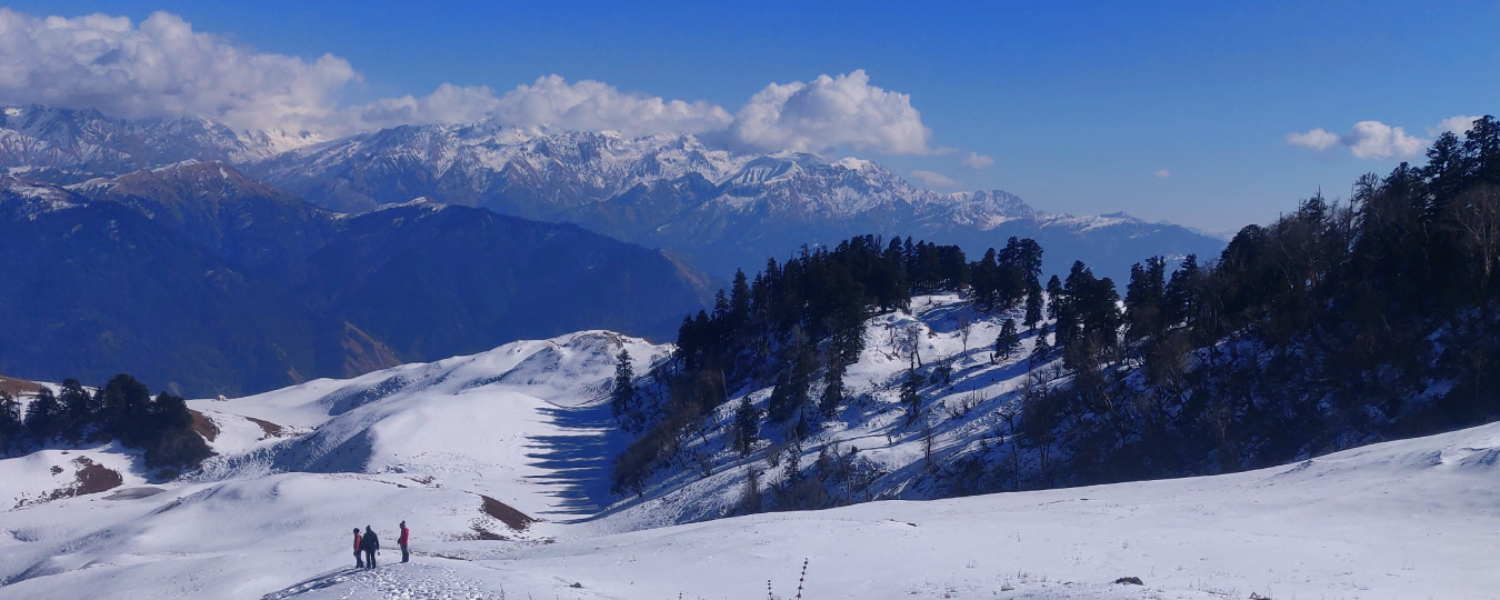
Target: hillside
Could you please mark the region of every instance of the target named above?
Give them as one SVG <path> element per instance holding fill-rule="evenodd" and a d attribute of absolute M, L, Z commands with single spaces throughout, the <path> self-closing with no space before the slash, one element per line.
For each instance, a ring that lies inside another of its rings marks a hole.
<path fill-rule="evenodd" d="M 296 378 L 288 373 L 338 373 L 342 327 L 318 316 L 282 284 L 227 261 L 151 218 L 121 204 L 93 202 L 65 190 L 7 179 L 0 191 L 0 253 L 7 257 L 0 269 L 0 314 L 0 370 L 31 379 L 58 380 L 74 376 L 96 384 L 124 369 L 175 390 L 203 393 L 285 385 Z"/>
<path fill-rule="evenodd" d="M 236 395 L 275 388 L 323 376 L 351 376 L 405 362 L 473 352 L 518 339 L 546 337 L 589 327 L 607 327 L 660 339 L 670 335 L 682 313 L 699 308 L 703 278 L 657 252 L 564 225 L 547 224 L 494 214 L 483 209 L 414 202 L 352 217 L 325 211 L 250 178 L 224 163 L 186 163 L 63 187 L 9 176 L 0 179 L 0 224 L 7 261 L 0 271 L 0 288 L 9 317 L 1 326 L 0 367 L 12 375 L 45 380 L 76 378 L 95 384 L 123 370 L 189 395 Z"/>
<path fill-rule="evenodd" d="M 1486 598 L 1499 581 L 1485 565 L 1497 491 L 1493 469 L 1500 433 L 1492 426 L 1362 448 L 1270 469 L 1230 475 L 921 502 L 880 501 L 826 511 L 765 514 L 670 527 L 633 501 L 597 497 L 600 458 L 612 450 L 605 400 L 617 350 L 628 348 L 642 371 L 669 349 L 603 332 L 587 332 L 543 342 L 521 342 L 469 357 L 405 366 L 345 381 L 323 380 L 250 398 L 190 403 L 216 424 L 213 446 L 220 454 L 203 474 L 176 482 L 147 481 L 131 454 L 112 447 L 54 450 L 0 461 L 6 494 L 35 496 L 72 477 L 80 458 L 122 473 L 120 487 L 96 494 L 54 499 L 0 512 L 0 598 L 72 598 L 85 589 L 107 598 L 206 596 L 226 598 L 495 598 L 521 596 L 571 598 L 752 597 L 764 593 L 769 578 L 778 597 L 792 597 L 804 557 L 808 562 L 803 597 L 1092 599 L 1329 598 Z M 357 572 L 349 568 L 349 528 L 372 524 L 389 545 L 400 519 L 413 527 L 414 563 L 401 566 L 384 551 L 380 570 Z M 876 417 L 847 431 L 861 450 L 887 459 L 912 454 L 910 441 L 887 442 Z M 943 299 L 917 314 L 941 330 Z M 929 349 L 942 353 L 955 339 L 939 330 Z M 862 360 L 870 376 L 881 370 L 882 358 Z M 1144 586 L 1110 583 L 1122 577 L 1140 577 Z"/>

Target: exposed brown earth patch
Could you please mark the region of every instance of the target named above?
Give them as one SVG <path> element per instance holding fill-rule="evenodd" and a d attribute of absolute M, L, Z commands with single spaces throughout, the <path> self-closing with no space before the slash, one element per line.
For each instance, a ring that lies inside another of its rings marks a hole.
<path fill-rule="evenodd" d="M 282 426 L 267 421 L 250 417 L 244 417 L 248 420 L 256 424 L 262 429 L 264 436 L 262 439 L 281 437 L 284 430 Z"/>
<path fill-rule="evenodd" d="M 524 531 L 536 520 L 501 502 L 487 496 L 481 495 L 483 501 L 482 508 L 484 513 L 500 521 L 515 531 Z"/>
<path fill-rule="evenodd" d="M 121 474 L 96 463 L 86 457 L 77 457 L 72 462 L 78 469 L 75 473 L 75 482 L 70 486 L 53 490 L 37 498 L 23 499 L 16 503 L 16 509 L 61 499 L 103 492 L 121 486 L 123 481 Z M 61 471 L 53 470 L 54 474 Z"/>
<path fill-rule="evenodd" d="M 123 481 L 121 474 L 96 463 L 85 457 L 78 457 L 73 462 L 81 467 L 75 475 L 76 481 L 74 488 L 77 496 L 97 493 L 109 490 L 122 485 Z"/>
<path fill-rule="evenodd" d="M 399 365 L 401 361 L 390 348 L 349 322 L 345 322 L 341 345 L 345 353 L 343 367 L 343 376 L 352 378 L 366 373 Z"/>
<path fill-rule="evenodd" d="M 203 437 L 209 442 L 213 442 L 220 431 L 217 425 L 210 419 L 200 412 L 196 410 L 188 409 L 192 417 L 191 429 Z"/>
<path fill-rule="evenodd" d="M 473 525 L 471 528 L 475 533 L 471 539 L 474 539 L 488 541 L 504 541 L 508 539 L 504 536 L 490 531 L 479 525 Z"/>
<path fill-rule="evenodd" d="M 0 392 L 4 392 L 12 396 L 28 395 L 35 394 L 40 391 L 42 386 L 35 382 L 27 380 L 8 377 L 0 376 Z"/>

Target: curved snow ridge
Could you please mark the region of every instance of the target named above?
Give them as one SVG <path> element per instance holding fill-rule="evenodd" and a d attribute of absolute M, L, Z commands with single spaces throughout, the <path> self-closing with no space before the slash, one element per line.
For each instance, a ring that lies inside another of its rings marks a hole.
<path fill-rule="evenodd" d="M 213 445 L 217 452 L 191 480 L 197 482 L 221 482 L 286 473 L 354 474 L 394 474 L 410 477 L 420 485 L 461 489 L 494 497 L 529 515 L 578 512 L 579 466 L 606 459 L 604 449 L 581 450 L 576 447 L 601 448 L 610 429 L 601 426 L 598 406 L 607 400 L 619 352 L 629 352 L 637 372 L 644 372 L 671 354 L 672 348 L 607 331 L 583 331 L 547 340 L 513 342 L 486 352 L 428 363 L 403 365 L 344 381 L 326 380 L 226 402 L 194 400 L 191 405 L 225 426 Z M 273 438 L 248 418 L 296 427 L 293 437 Z M 599 476 L 591 468 L 588 482 Z"/>

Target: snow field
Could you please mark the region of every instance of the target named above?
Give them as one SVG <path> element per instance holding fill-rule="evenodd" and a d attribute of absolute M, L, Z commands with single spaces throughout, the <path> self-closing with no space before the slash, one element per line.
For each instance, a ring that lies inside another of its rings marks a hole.
<path fill-rule="evenodd" d="M 545 341 L 519 342 L 473 356 L 395 368 L 346 381 L 321 380 L 253 397 L 189 403 L 217 423 L 216 456 L 202 474 L 174 482 L 147 482 L 135 455 L 113 447 L 47 451 L 0 461 L 0 499 L 54 489 L 72 474 L 53 475 L 50 468 L 82 454 L 124 474 L 123 500 L 108 493 L 54 500 L 0 513 L 0 598 L 245 598 L 362 600 L 379 598 L 746 599 L 766 597 L 793 598 L 804 558 L 809 562 L 802 598 L 967 598 L 1199 600 L 1260 597 L 1309 600 L 1494 598 L 1500 582 L 1491 559 L 1500 543 L 1500 425 L 1364 447 L 1291 465 L 1232 475 L 929 501 L 888 500 L 822 511 L 764 514 L 713 520 L 734 508 L 748 466 L 764 467 L 769 441 L 745 459 L 725 450 L 718 430 L 688 446 L 712 459 L 707 478 L 693 468 L 664 470 L 640 499 L 604 495 L 606 468 L 623 439 L 611 433 L 603 400 L 619 348 L 629 348 L 640 374 L 671 349 L 604 332 L 585 332 Z M 853 400 L 836 423 L 804 444 L 804 465 L 825 441 L 853 445 L 888 473 L 872 487 L 888 497 L 919 499 L 928 491 L 907 485 L 923 460 L 920 436 L 905 421 L 890 383 L 907 365 L 891 334 L 916 325 L 925 363 L 961 354 L 956 296 L 916 300 L 914 314 L 886 314 L 873 320 L 865 354 L 846 379 Z M 1023 372 L 1016 357 L 991 365 L 987 353 L 999 324 L 992 319 L 972 324 L 969 359 L 956 359 L 952 384 L 926 386 L 929 408 L 959 401 L 977 389 L 984 400 L 965 416 L 932 412 L 936 452 L 950 452 L 993 430 Z M 352 571 L 352 528 L 373 525 L 383 542 L 380 570 Z M 484 510 L 486 496 L 540 520 L 514 528 Z M 398 565 L 396 523 L 412 526 L 414 563 Z M 249 417 L 283 426 L 288 437 L 271 437 Z M 1122 577 L 1140 577 L 1144 586 L 1111 583 Z M 749 390 L 760 403 L 767 390 Z"/>

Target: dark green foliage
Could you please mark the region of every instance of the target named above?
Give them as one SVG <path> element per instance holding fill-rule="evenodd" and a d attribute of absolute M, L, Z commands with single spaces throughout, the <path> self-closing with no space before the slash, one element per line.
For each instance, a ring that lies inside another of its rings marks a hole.
<path fill-rule="evenodd" d="M 750 401 L 749 396 L 744 396 L 736 409 L 734 419 L 734 446 L 741 456 L 748 454 L 759 439 L 760 419 L 760 411 Z"/>
<path fill-rule="evenodd" d="M 864 349 L 864 322 L 873 312 L 908 309 L 912 295 L 968 289 L 975 273 L 983 273 L 985 292 L 976 296 L 993 309 L 1010 308 L 1037 289 L 1042 248 L 1030 240 L 1011 239 L 1003 252 L 987 252 L 988 259 L 971 266 L 958 246 L 945 246 L 899 237 L 886 242 L 870 234 L 846 240 L 833 248 L 804 249 L 785 263 L 772 259 L 752 278 L 737 272 L 728 294 L 719 292 L 712 312 L 702 311 L 682 318 L 674 360 L 651 373 L 654 379 L 667 384 L 669 398 L 659 399 L 662 418 L 635 441 L 617 460 L 614 481 L 616 490 L 636 490 L 655 462 L 673 456 L 683 431 L 746 385 L 773 386 L 765 417 L 777 424 L 793 423 L 802 432 L 815 425 L 816 417 L 831 418 L 844 398 L 843 375 Z M 812 388 L 821 368 L 823 386 L 815 392 Z"/>
<path fill-rule="evenodd" d="M 908 374 L 901 385 L 899 401 L 905 408 L 907 412 L 907 425 L 911 424 L 919 420 L 923 398 L 919 392 L 925 379 L 913 368 L 908 370 Z"/>
<path fill-rule="evenodd" d="M 49 388 L 43 387 L 29 404 L 26 410 L 24 420 L 26 428 L 33 438 L 44 441 L 49 440 L 59 433 L 62 417 L 62 408 L 54 394 Z"/>
<path fill-rule="evenodd" d="M 998 362 L 998 360 L 1010 357 L 1015 351 L 1020 344 L 1020 337 L 1014 319 L 1008 317 L 1002 324 L 1001 330 L 994 344 L 992 362 Z"/>
<path fill-rule="evenodd" d="M 84 440 L 97 429 L 96 416 L 101 407 L 96 396 L 88 392 L 77 379 L 68 378 L 64 382 L 58 399 L 62 407 L 63 416 L 62 433 L 64 439 L 70 442 L 79 442 Z"/>
<path fill-rule="evenodd" d="M 641 398 L 635 387 L 635 376 L 629 352 L 622 348 L 616 358 L 617 362 L 610 398 L 610 405 L 615 419 L 622 429 L 631 432 L 639 432 L 644 425 L 645 417 L 640 402 Z"/>
<path fill-rule="evenodd" d="M 843 403 L 845 394 L 844 377 L 848 366 L 841 360 L 832 360 L 827 363 L 825 368 L 824 387 L 818 402 L 819 413 L 825 418 L 830 418 L 835 415 L 839 406 Z"/>
<path fill-rule="evenodd" d="M 144 457 L 146 465 L 151 468 L 175 469 L 184 466 L 197 466 L 213 454 L 201 436 L 187 428 L 174 428 L 161 431 L 147 448 Z"/>
<path fill-rule="evenodd" d="M 1014 307 L 1023 301 L 1032 298 L 1041 287 L 1039 281 L 1042 270 L 1042 249 L 1034 240 L 1011 237 L 1004 248 L 998 252 L 991 250 L 978 262 L 972 266 L 972 292 L 976 308 L 987 311 L 1006 310 Z"/>
<path fill-rule="evenodd" d="M 66 379 L 58 396 L 45 386 L 28 405 L 23 424 L 15 400 L 0 394 L 0 450 L 23 451 L 39 446 L 44 447 L 60 440 L 68 443 L 117 440 L 123 445 L 144 450 L 146 467 L 173 470 L 196 467 L 212 453 L 203 438 L 192 430 L 192 415 L 182 398 L 163 391 L 153 399 L 147 386 L 125 373 L 112 378 L 94 394 L 90 394 L 76 379 Z"/>
<path fill-rule="evenodd" d="M 1125 299 L 1126 309 L 1126 320 L 1125 337 L 1127 342 L 1137 341 L 1151 337 L 1159 337 L 1164 333 L 1166 325 L 1166 283 L 1165 279 L 1166 263 L 1162 257 L 1153 257 L 1147 260 L 1144 267 L 1139 263 L 1132 267 L 1130 279 Z"/>
<path fill-rule="evenodd" d="M 800 356 L 793 359 L 791 367 L 778 373 L 767 407 L 768 418 L 775 423 L 784 423 L 799 415 L 809 401 L 810 369 L 809 360 Z"/>
<path fill-rule="evenodd" d="M 8 392 L 0 391 L 0 456 L 8 455 L 10 451 L 23 443 L 27 433 L 24 425 L 19 403 Z"/>
<path fill-rule="evenodd" d="M 1043 317 L 1043 308 L 1044 304 L 1043 291 L 1039 284 L 1028 290 L 1028 293 L 1026 298 L 1024 322 L 1029 329 L 1035 329 L 1037 324 L 1040 323 Z"/>
<path fill-rule="evenodd" d="M 1065 282 L 1053 293 L 1051 301 L 1055 320 L 1056 344 L 1061 348 L 1065 365 L 1076 371 L 1087 370 L 1115 357 L 1122 317 L 1118 305 L 1119 297 L 1110 278 L 1096 279 L 1091 270 L 1080 262 L 1075 262 Z"/>
<path fill-rule="evenodd" d="M 1032 447 L 1060 449 L 1057 483 L 1083 483 L 1207 473 L 1267 466 L 1382 439 L 1452 429 L 1500 419 L 1500 285 L 1493 273 L 1500 262 L 1500 124 L 1489 116 L 1476 122 L 1463 140 L 1446 134 L 1434 143 L 1425 166 L 1400 165 L 1385 177 L 1365 176 L 1356 183 L 1351 203 L 1340 205 L 1315 196 L 1268 226 L 1245 226 L 1214 263 L 1201 264 L 1192 255 L 1167 279 L 1160 258 L 1134 268 L 1125 301 L 1123 353 L 1111 353 L 1110 311 L 1090 316 L 1078 300 L 1089 296 L 1103 310 L 1109 292 L 1079 264 L 1053 296 L 1059 342 L 1075 379 L 1067 387 L 1035 394 L 1024 410 L 1020 435 Z M 1053 485 L 1052 475 L 1041 473 L 1037 485 Z"/>

